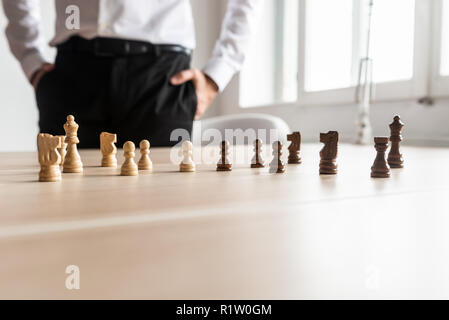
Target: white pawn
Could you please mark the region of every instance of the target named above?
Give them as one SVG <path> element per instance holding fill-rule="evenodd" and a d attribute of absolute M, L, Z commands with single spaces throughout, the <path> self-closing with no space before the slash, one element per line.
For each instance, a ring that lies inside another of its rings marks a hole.
<path fill-rule="evenodd" d="M 138 163 L 138 169 L 141 170 L 151 171 L 152 169 L 152 162 L 149 156 L 150 152 L 150 142 L 147 140 L 142 140 L 139 145 L 140 149 L 141 157 Z"/>
<path fill-rule="evenodd" d="M 137 176 L 138 174 L 138 167 L 134 160 L 135 154 L 135 146 L 133 142 L 129 141 L 124 144 L 123 148 L 125 160 L 121 168 L 121 175 L 124 176 Z"/>
<path fill-rule="evenodd" d="M 192 159 L 193 155 L 193 146 L 191 142 L 190 141 L 186 141 L 182 144 L 181 151 L 183 156 L 183 160 L 181 161 L 180 168 L 180 172 L 195 172 L 195 164 Z"/>

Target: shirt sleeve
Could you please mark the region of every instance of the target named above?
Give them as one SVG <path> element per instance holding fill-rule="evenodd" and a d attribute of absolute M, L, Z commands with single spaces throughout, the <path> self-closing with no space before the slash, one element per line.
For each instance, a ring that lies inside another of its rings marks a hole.
<path fill-rule="evenodd" d="M 39 0 L 2 0 L 4 10 L 5 14 L 9 21 L 6 30 L 6 36 L 8 40 L 10 48 L 13 54 L 20 63 L 27 78 L 30 79 L 34 72 L 41 67 L 45 60 L 42 53 L 42 47 L 44 42 L 40 30 L 40 7 Z"/>
<path fill-rule="evenodd" d="M 262 0 L 228 0 L 227 10 L 222 25 L 220 37 L 215 46 L 211 58 L 203 69 L 203 72 L 213 79 L 221 92 L 222 92 L 232 78 L 241 68 L 248 48 L 250 37 L 254 30 L 258 14 L 259 4 Z"/>

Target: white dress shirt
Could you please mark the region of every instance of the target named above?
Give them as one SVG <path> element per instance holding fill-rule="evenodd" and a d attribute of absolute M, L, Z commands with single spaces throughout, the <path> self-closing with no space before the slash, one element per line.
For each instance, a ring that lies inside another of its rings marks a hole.
<path fill-rule="evenodd" d="M 73 35 L 79 35 L 88 39 L 96 37 L 108 37 L 146 41 L 156 44 L 177 44 L 193 50 L 195 45 L 194 25 L 191 6 L 189 0 L 55 0 L 57 18 L 54 39 L 49 43 L 53 46 L 63 42 Z M 223 22 L 221 34 L 216 44 L 210 59 L 202 70 L 215 81 L 221 91 L 226 87 L 233 75 L 241 69 L 251 32 L 254 27 L 257 5 L 260 0 L 228 0 L 227 11 Z M 42 52 L 43 39 L 40 30 L 40 15 L 39 0 L 2 0 L 5 13 L 9 21 L 6 33 L 12 52 L 21 64 L 28 79 L 45 61 Z M 76 30 L 71 30 L 66 27 L 66 21 L 69 16 L 65 11 L 70 4 L 78 7 L 80 11 L 80 28 Z"/>

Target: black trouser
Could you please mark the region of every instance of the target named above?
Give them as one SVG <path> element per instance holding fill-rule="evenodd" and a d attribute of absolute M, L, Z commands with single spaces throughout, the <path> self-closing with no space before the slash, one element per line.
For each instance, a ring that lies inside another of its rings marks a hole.
<path fill-rule="evenodd" d="M 87 52 L 72 52 L 64 50 L 58 50 L 54 71 L 45 74 L 40 81 L 36 90 L 36 97 L 39 110 L 39 124 L 41 132 L 56 135 L 64 135 L 64 125 L 67 115 L 72 114 L 79 125 L 78 136 L 80 140 L 79 148 L 99 148 L 99 134 L 104 131 L 117 134 L 119 148 L 127 141 L 133 141 L 137 146 L 142 139 L 148 139 L 152 146 L 168 146 L 176 144 L 176 141 L 170 141 L 170 135 L 173 130 L 181 128 L 191 133 L 193 120 L 197 102 L 194 86 L 191 82 L 178 86 L 172 86 L 169 82 L 171 76 L 190 67 L 190 56 L 184 53 L 174 52 L 163 52 L 106 57 Z"/>

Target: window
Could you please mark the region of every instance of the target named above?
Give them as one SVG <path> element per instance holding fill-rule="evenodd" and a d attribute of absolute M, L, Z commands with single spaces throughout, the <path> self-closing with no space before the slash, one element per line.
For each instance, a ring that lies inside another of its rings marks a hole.
<path fill-rule="evenodd" d="M 445 97 L 449 96 L 449 16 L 449 0 L 435 0 L 435 5 L 433 9 L 433 37 L 431 38 L 433 41 L 433 49 L 432 60 L 434 62 L 431 67 L 432 74 L 431 78 L 430 91 L 429 95 L 433 97 Z"/>
<path fill-rule="evenodd" d="M 243 106 L 270 104 L 280 102 L 289 102 L 297 100 L 297 96 L 298 36 L 298 0 L 268 0 L 262 2 L 264 6 L 262 11 L 261 22 L 253 40 L 245 64 L 241 73 L 241 82 L 243 85 L 240 89 L 240 102 Z"/>
<path fill-rule="evenodd" d="M 239 104 L 243 107 L 286 104 L 303 105 L 349 103 L 355 102 L 355 94 L 359 79 L 359 71 L 362 59 L 368 58 L 372 65 L 372 79 L 375 88 L 373 100 L 416 99 L 429 94 L 449 95 L 449 90 L 446 86 L 449 73 L 449 0 L 284 0 L 265 0 L 264 14 L 260 29 L 239 79 Z M 434 77 L 430 86 L 430 68 L 438 68 L 438 77 Z M 432 65 L 427 62 L 436 49 L 438 53 L 438 59 L 431 59 Z M 438 39 L 434 39 L 434 34 L 438 34 Z"/>
<path fill-rule="evenodd" d="M 414 41 L 415 13 L 415 0 L 374 0 L 373 11 L 371 41 L 370 45 L 371 51 L 370 55 L 373 60 L 373 79 L 375 83 L 411 79 L 413 75 Z"/>
<path fill-rule="evenodd" d="M 305 91 L 319 91 L 331 89 L 349 87 L 353 82 L 351 75 L 352 61 L 352 30 L 353 0 L 314 0 L 307 2 L 306 10 L 305 39 L 305 83 L 304 87 Z"/>

